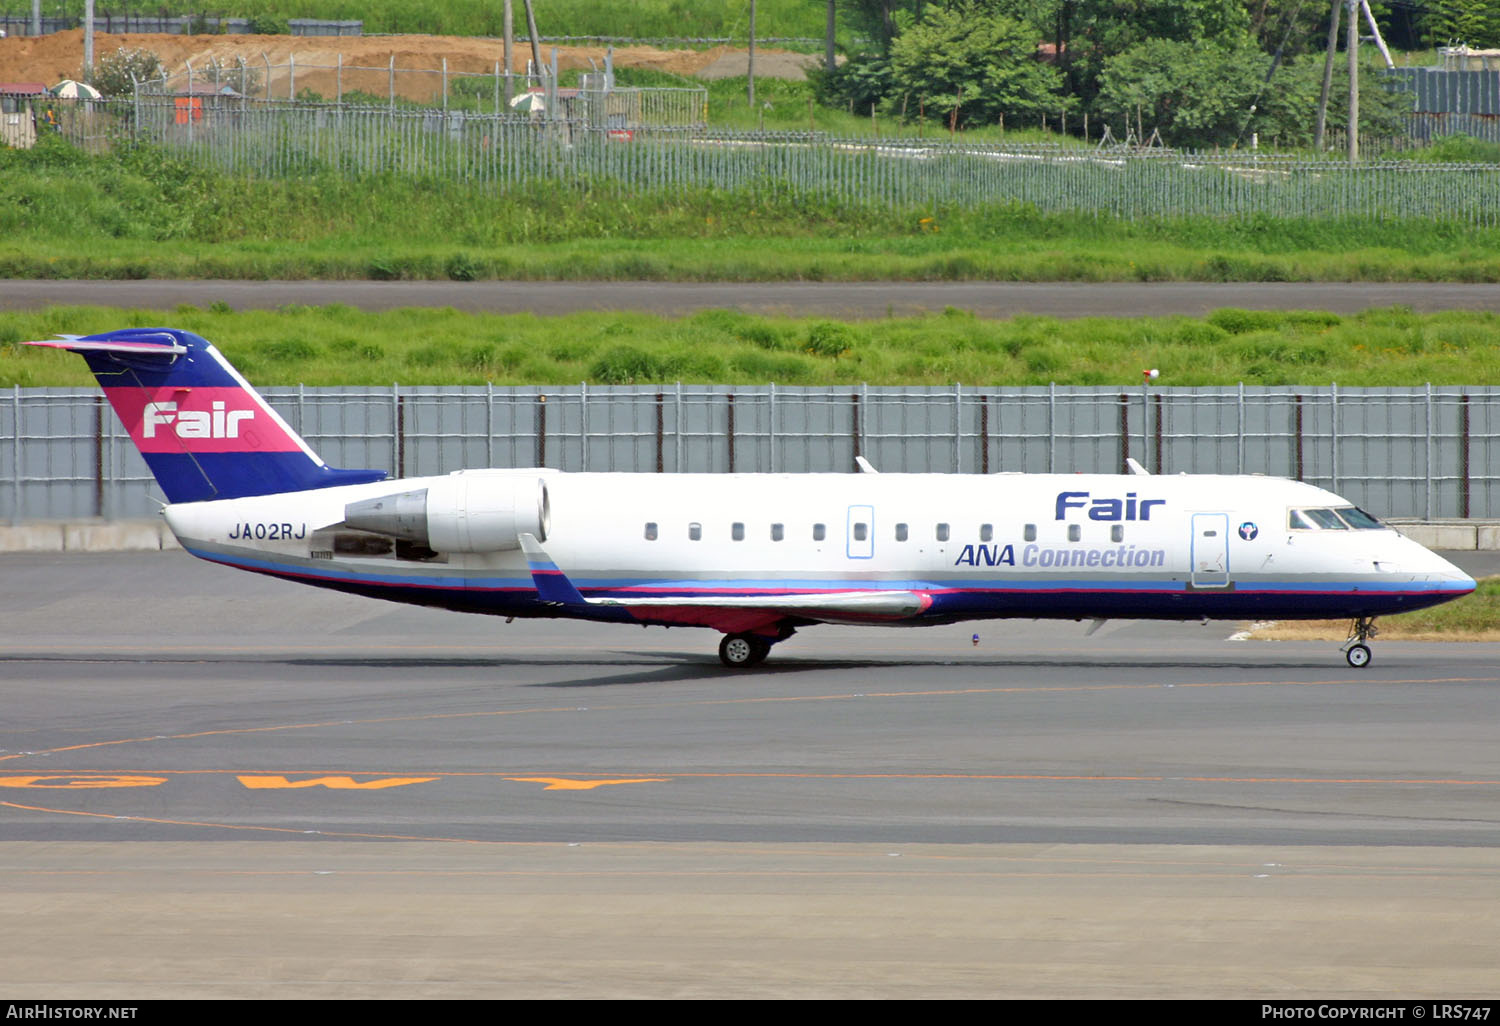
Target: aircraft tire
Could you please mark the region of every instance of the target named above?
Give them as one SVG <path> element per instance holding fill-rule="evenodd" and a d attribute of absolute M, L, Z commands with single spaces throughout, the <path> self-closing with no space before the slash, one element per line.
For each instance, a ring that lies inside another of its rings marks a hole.
<path fill-rule="evenodd" d="M 1361 643 L 1351 646 L 1346 652 L 1346 659 L 1349 665 L 1354 668 L 1363 668 L 1369 664 L 1372 657 L 1370 649 L 1367 645 Z"/>
<path fill-rule="evenodd" d="M 740 669 L 755 666 L 765 659 L 770 649 L 769 643 L 752 634 L 738 633 L 725 635 L 719 646 L 719 657 L 725 666 L 734 669 Z"/>

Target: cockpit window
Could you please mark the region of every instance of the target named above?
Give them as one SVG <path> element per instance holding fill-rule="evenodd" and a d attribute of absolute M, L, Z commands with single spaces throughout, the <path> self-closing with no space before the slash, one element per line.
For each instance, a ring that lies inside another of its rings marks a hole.
<path fill-rule="evenodd" d="M 1302 511 L 1320 528 L 1330 530 L 1347 530 L 1347 524 L 1331 509 L 1310 509 Z"/>
<path fill-rule="evenodd" d="M 1385 526 L 1378 519 L 1357 507 L 1293 509 L 1288 511 L 1288 528 L 1294 530 L 1346 530 L 1352 528 L 1358 530 L 1385 530 Z"/>
<path fill-rule="evenodd" d="M 1375 517 L 1356 507 L 1345 507 L 1337 509 L 1338 514 L 1353 528 L 1357 530 L 1377 530 L 1386 529 L 1384 525 Z"/>

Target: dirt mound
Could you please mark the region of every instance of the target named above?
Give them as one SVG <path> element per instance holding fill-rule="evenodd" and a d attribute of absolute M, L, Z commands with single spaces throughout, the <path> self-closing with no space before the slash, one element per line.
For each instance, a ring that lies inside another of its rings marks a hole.
<path fill-rule="evenodd" d="M 503 44 L 499 39 L 410 35 L 359 37 L 119 34 L 100 34 L 95 37 L 96 59 L 121 47 L 154 52 L 176 81 L 184 80 L 189 63 L 199 76 L 215 61 L 222 67 L 237 68 L 240 61 L 258 73 L 256 94 L 283 97 L 308 88 L 327 97 L 357 89 L 384 96 L 394 76 L 397 95 L 424 103 L 440 93 L 444 59 L 451 78 L 462 75 L 491 75 L 503 60 Z M 57 81 L 80 76 L 84 36 L 81 29 L 39 37 L 0 38 L 0 81 Z M 722 47 L 699 51 L 633 46 L 614 49 L 615 66 L 655 69 L 680 75 L 713 78 L 745 73 L 745 52 Z M 775 50 L 757 50 L 757 77 L 804 78 L 803 69 L 816 58 Z M 603 68 L 606 52 L 604 46 L 557 47 L 560 70 Z M 512 72 L 523 73 L 530 57 L 530 45 L 518 39 L 512 55 Z M 542 49 L 543 60 L 550 63 L 553 47 Z"/>

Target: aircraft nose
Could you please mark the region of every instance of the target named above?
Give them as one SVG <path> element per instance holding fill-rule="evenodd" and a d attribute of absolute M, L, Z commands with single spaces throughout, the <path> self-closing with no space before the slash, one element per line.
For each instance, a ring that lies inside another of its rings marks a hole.
<path fill-rule="evenodd" d="M 1471 593 L 1476 589 L 1477 583 L 1473 577 L 1443 557 L 1432 553 L 1433 566 L 1427 571 L 1435 579 L 1441 583 L 1443 590 L 1451 592 L 1455 597 Z"/>

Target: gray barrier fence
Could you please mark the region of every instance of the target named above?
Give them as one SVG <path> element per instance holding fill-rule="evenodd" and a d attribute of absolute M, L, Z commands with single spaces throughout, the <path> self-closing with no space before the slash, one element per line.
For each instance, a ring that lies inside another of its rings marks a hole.
<path fill-rule="evenodd" d="M 546 466 L 565 470 L 656 472 L 845 472 L 861 454 L 883 472 L 1119 472 L 1129 456 L 1156 473 L 1260 473 L 1301 479 L 1332 489 L 1380 516 L 1500 518 L 1500 388 L 1134 388 L 806 388 L 710 386 L 575 386 L 562 387 L 267 388 L 266 397 L 331 465 L 382 468 L 399 477 L 438 474 L 462 468 Z M 149 516 L 159 494 L 143 462 L 101 395 L 72 389 L 14 389 L 0 395 L 0 519 Z"/>
<path fill-rule="evenodd" d="M 500 187 L 536 182 L 634 190 L 697 187 L 763 190 L 831 198 L 845 203 L 901 208 L 939 204 L 1023 203 L 1044 211 L 1080 211 L 1135 218 L 1192 216 L 1403 217 L 1476 225 L 1500 225 L 1500 165 L 1367 161 L 1354 166 L 1328 159 L 1301 159 L 1247 152 L 1213 153 L 910 139 L 839 139 L 813 133 L 736 132 L 641 122 L 623 111 L 598 125 L 587 118 L 549 120 L 506 114 L 302 104 L 222 96 L 141 98 L 80 106 L 63 112 L 63 131 L 81 145 L 98 146 L 118 138 L 161 145 L 236 173 L 279 176 L 318 170 L 442 177 Z M 569 104 L 579 112 L 612 109 L 582 94 Z"/>

